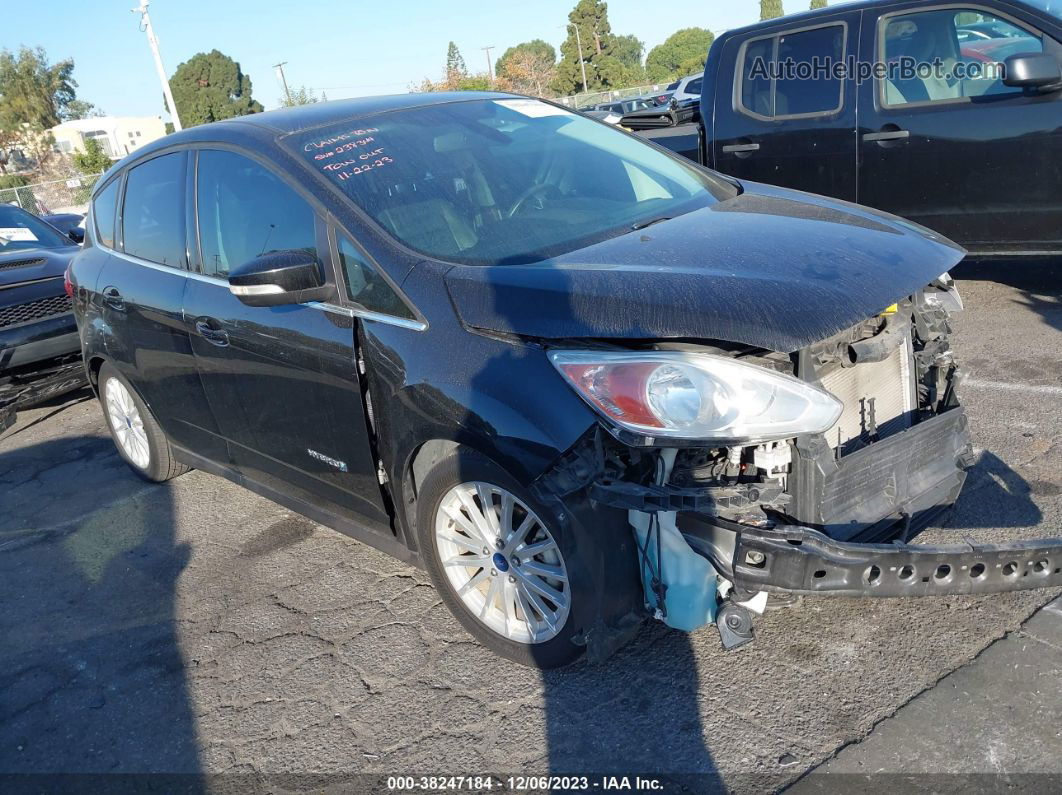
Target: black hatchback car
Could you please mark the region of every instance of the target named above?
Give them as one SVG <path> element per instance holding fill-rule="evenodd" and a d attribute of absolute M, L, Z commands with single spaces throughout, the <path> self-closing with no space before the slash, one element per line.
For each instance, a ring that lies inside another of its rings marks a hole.
<path fill-rule="evenodd" d="M 86 244 L 71 269 L 84 358 L 121 455 L 143 477 L 160 482 L 192 467 L 222 476 L 429 571 L 445 601 L 474 636 L 512 660 L 548 667 L 614 650 L 650 614 L 686 631 L 716 620 L 728 647 L 746 641 L 768 591 L 883 596 L 1006 590 L 1060 583 L 1058 541 L 1016 548 L 930 547 L 902 543 L 958 496 L 971 453 L 948 338 L 948 310 L 960 305 L 947 273 L 964 252 L 924 228 L 854 205 L 722 177 L 628 134 L 549 103 L 505 94 L 470 93 L 349 100 L 244 117 L 169 135 L 116 165 L 95 188 Z"/>

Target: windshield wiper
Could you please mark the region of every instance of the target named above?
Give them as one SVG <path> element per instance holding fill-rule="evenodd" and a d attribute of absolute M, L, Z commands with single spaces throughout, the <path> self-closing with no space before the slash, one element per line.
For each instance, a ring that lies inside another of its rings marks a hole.
<path fill-rule="evenodd" d="M 669 216 L 662 216 L 647 221 L 635 223 L 630 226 L 631 231 L 637 231 L 643 229 L 660 222 L 671 220 L 673 218 Z"/>

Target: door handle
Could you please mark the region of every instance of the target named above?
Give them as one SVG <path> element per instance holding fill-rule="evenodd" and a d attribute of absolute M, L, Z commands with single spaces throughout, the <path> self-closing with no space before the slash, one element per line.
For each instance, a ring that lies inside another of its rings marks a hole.
<path fill-rule="evenodd" d="M 220 323 L 212 318 L 200 318 L 195 321 L 195 326 L 197 333 L 210 343 L 219 347 L 223 347 L 229 345 L 229 338 L 227 332 L 220 327 Z"/>
<path fill-rule="evenodd" d="M 721 151 L 724 153 L 730 153 L 745 154 L 755 152 L 760 150 L 760 144 L 756 143 L 750 143 L 748 144 L 736 144 L 723 146 Z"/>
<path fill-rule="evenodd" d="M 118 311 L 125 311 L 125 302 L 118 289 L 112 286 L 108 286 L 102 290 L 104 304 Z"/>
<path fill-rule="evenodd" d="M 866 142 L 874 142 L 883 143 L 893 141 L 908 139 L 910 138 L 910 131 L 899 129 L 894 130 L 885 130 L 878 132 L 864 134 L 863 139 Z"/>

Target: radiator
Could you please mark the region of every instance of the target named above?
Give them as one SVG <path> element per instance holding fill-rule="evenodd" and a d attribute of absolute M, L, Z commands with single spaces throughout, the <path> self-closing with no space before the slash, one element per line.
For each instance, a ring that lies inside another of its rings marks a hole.
<path fill-rule="evenodd" d="M 837 368 L 822 378 L 820 385 L 843 402 L 844 409 L 837 423 L 825 434 L 829 444 L 843 454 L 860 448 L 868 442 L 872 410 L 878 438 L 883 438 L 910 427 L 912 414 L 916 407 L 911 345 L 909 337 L 881 362 L 864 363 L 849 367 Z"/>

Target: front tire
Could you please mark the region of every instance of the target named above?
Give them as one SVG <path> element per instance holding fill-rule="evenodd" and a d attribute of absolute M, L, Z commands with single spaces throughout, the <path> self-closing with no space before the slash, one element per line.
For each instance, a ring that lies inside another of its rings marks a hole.
<path fill-rule="evenodd" d="M 188 467 L 176 461 L 170 443 L 150 410 L 128 383 L 111 364 L 105 363 L 100 370 L 98 385 L 100 399 L 110 432 L 121 457 L 140 477 L 153 482 L 162 482 L 189 471 Z"/>
<path fill-rule="evenodd" d="M 424 563 L 443 601 L 469 633 L 495 653 L 521 664 L 546 669 L 568 665 L 582 654 L 585 648 L 572 642 L 576 633 L 572 604 L 581 588 L 575 573 L 583 569 L 575 563 L 560 530 L 550 520 L 549 515 L 512 477 L 488 459 L 472 451 L 459 450 L 436 465 L 418 486 L 417 532 Z"/>

